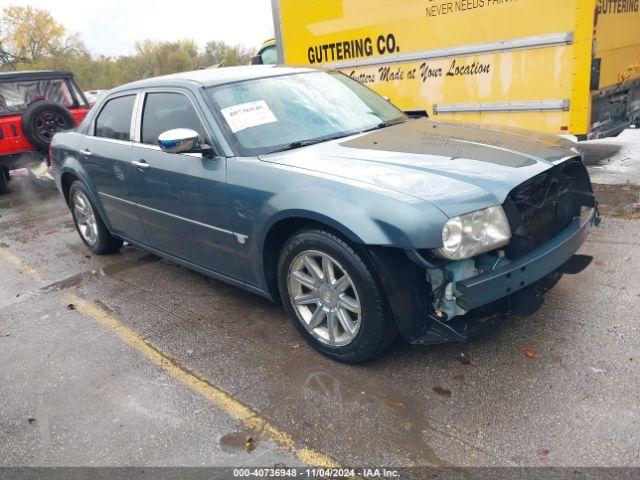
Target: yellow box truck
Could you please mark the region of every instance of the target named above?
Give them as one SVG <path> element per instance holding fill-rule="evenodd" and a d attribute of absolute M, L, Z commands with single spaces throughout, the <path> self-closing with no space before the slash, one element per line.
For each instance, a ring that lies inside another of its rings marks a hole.
<path fill-rule="evenodd" d="M 423 112 L 436 119 L 492 124 L 575 135 L 582 139 L 615 135 L 631 125 L 640 122 L 640 0 L 272 0 L 277 51 L 280 63 L 338 69 L 389 98 L 402 109 L 418 115 Z"/>

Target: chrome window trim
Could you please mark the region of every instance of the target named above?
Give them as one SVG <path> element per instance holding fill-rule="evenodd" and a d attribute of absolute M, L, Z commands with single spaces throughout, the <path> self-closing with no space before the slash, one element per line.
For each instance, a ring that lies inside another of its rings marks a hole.
<path fill-rule="evenodd" d="M 104 197 L 124 203 L 133 206 L 137 206 L 137 204 L 133 202 L 114 196 L 107 194 L 103 192 L 98 192 L 98 195 Z"/>
<path fill-rule="evenodd" d="M 142 143 L 138 141 L 134 141 L 134 146 L 141 148 L 152 150 L 162 151 L 160 150 L 162 149 L 158 146 L 147 144 Z"/>
<path fill-rule="evenodd" d="M 440 49 L 428 50 L 419 52 L 400 54 L 371 58 L 366 58 L 349 61 L 322 63 L 313 66 L 328 68 L 338 68 L 361 67 L 397 63 L 402 63 L 450 57 L 455 57 L 496 53 L 504 51 L 540 48 L 555 46 L 570 45 L 574 40 L 574 32 L 563 32 L 554 34 L 540 35 L 500 41 L 465 45 Z"/>
<path fill-rule="evenodd" d="M 107 143 L 112 143 L 126 145 L 131 145 L 132 143 L 131 141 L 127 140 L 113 139 L 105 137 L 101 137 L 91 136 L 91 139 L 94 140 Z"/>
<path fill-rule="evenodd" d="M 141 113 L 144 103 L 144 93 L 138 91 L 134 105 L 133 115 L 131 125 L 130 137 L 132 142 L 140 142 L 140 136 Z"/>
<path fill-rule="evenodd" d="M 207 224 L 183 217 L 167 212 L 159 210 L 137 203 L 127 200 L 102 192 L 98 192 L 98 195 L 104 197 L 124 203 L 129 205 L 138 207 L 156 213 L 164 215 L 199 226 L 221 233 L 234 236 L 240 244 L 245 244 L 249 237 L 246 235 L 242 234 L 218 227 Z"/>
<path fill-rule="evenodd" d="M 140 148 L 146 149 L 150 150 L 161 151 L 161 148 L 159 146 L 147 144 L 144 144 L 137 141 L 133 141 L 133 146 Z M 172 153 L 169 155 L 181 155 L 188 156 L 196 158 L 203 158 L 203 157 L 202 153 L 199 153 L 196 152 L 192 153 Z"/>

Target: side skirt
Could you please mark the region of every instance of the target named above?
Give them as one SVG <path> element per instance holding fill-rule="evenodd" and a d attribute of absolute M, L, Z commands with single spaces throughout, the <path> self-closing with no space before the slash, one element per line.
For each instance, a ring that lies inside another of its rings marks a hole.
<path fill-rule="evenodd" d="M 148 245 L 130 240 L 124 235 L 112 233 L 115 236 L 139 248 L 192 270 L 209 277 L 243 289 L 274 302 L 274 298 L 268 292 L 263 290 L 256 286 L 249 284 L 207 268 L 198 265 L 160 250 L 154 248 Z"/>

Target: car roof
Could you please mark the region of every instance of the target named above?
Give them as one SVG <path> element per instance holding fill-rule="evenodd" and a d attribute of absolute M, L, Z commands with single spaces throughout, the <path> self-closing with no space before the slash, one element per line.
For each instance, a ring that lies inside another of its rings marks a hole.
<path fill-rule="evenodd" d="M 143 88 L 186 85 L 207 87 L 247 80 L 273 77 L 277 76 L 318 71 L 310 68 L 288 67 L 273 65 L 252 65 L 232 67 L 215 68 L 179 73 L 142 80 L 131 83 L 116 88 L 111 92 L 139 88 Z"/>
<path fill-rule="evenodd" d="M 276 42 L 275 38 L 271 38 L 263 42 L 259 49 L 260 50 L 270 46 L 276 46 Z"/>
<path fill-rule="evenodd" d="M 22 71 L 0 72 L 0 82 L 4 81 L 25 80 L 32 80 L 56 78 L 72 78 L 73 76 L 72 72 L 68 71 L 42 70 L 37 71 Z"/>

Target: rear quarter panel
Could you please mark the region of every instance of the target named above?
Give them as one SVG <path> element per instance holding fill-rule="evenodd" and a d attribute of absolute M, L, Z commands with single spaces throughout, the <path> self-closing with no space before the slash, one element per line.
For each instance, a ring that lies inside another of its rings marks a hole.
<path fill-rule="evenodd" d="M 98 210 L 103 219 L 107 219 L 94 186 L 81 161 L 78 152 L 82 145 L 84 135 L 77 132 L 63 132 L 55 135 L 52 141 L 51 148 L 51 163 L 52 171 L 57 187 L 61 194 L 64 194 L 62 186 L 62 179 L 64 175 L 72 175 L 83 182 L 86 187 L 91 200 Z"/>

